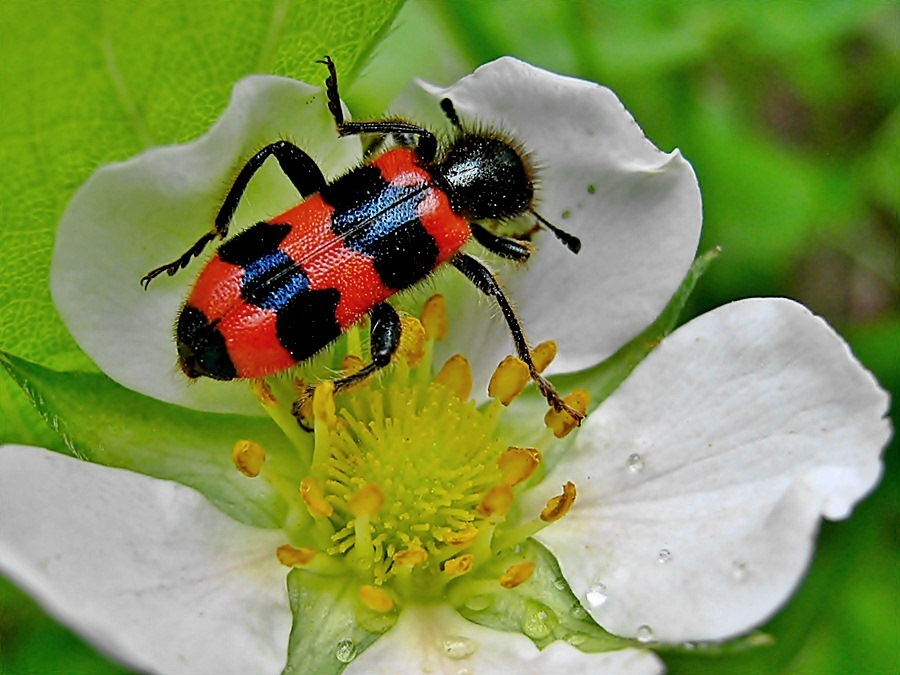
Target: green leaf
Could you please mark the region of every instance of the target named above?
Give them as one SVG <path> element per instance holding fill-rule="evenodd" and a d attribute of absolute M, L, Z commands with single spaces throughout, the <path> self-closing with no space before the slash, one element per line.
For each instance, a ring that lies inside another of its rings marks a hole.
<path fill-rule="evenodd" d="M 373 643 L 396 622 L 396 613 L 371 616 L 372 622 L 363 628 L 358 618 L 367 614 L 355 597 L 356 585 L 351 577 L 327 578 L 317 576 L 296 568 L 288 575 L 288 591 L 294 619 L 289 641 L 287 665 L 283 673 L 313 673 L 324 675 L 340 673 L 361 653 Z"/>
<path fill-rule="evenodd" d="M 578 388 L 586 388 L 591 394 L 591 402 L 590 409 L 594 409 L 612 393 L 659 342 L 675 328 L 683 310 L 697 282 L 719 253 L 719 249 L 713 249 L 695 260 L 682 283 L 658 318 L 645 330 L 622 347 L 607 360 L 593 367 L 578 373 L 568 374 L 553 378 L 554 382 L 560 390 L 567 391 Z"/>
<path fill-rule="evenodd" d="M 569 588 L 555 558 L 546 548 L 531 538 L 522 544 L 517 556 L 535 562 L 534 572 L 527 581 L 511 589 L 503 589 L 498 583 L 496 592 L 471 598 L 457 609 L 463 617 L 478 624 L 503 631 L 524 633 L 540 650 L 556 640 L 564 640 L 586 652 L 612 651 L 637 644 L 633 641 L 611 635 L 595 623 Z M 503 570 L 484 569 L 485 574 L 496 572 L 495 579 Z"/>
<path fill-rule="evenodd" d="M 318 83 L 323 78 L 315 60 L 328 53 L 340 64 L 345 83 L 349 83 L 388 28 L 403 1 L 332 0 L 311 2 L 236 0 L 226 3 L 186 3 L 176 0 L 139 2 L 46 0 L 38 3 L 8 3 L 0 18 L 3 57 L 0 62 L 2 124 L 0 128 L 0 161 L 5 171 L 0 187 L 0 228 L 5 244 L 4 273 L 0 281 L 0 348 L 54 367 L 86 369 L 92 366 L 71 339 L 53 308 L 46 282 L 55 227 L 71 195 L 100 164 L 127 158 L 151 146 L 184 141 L 202 134 L 223 110 L 235 82 L 249 73 L 276 73 Z"/>
<path fill-rule="evenodd" d="M 154 477 L 173 480 L 198 490 L 227 515 L 241 522 L 260 527 L 280 527 L 284 520 L 287 506 L 285 498 L 262 478 L 248 479 L 232 465 L 231 453 L 234 443 L 241 439 L 250 439 L 262 445 L 275 472 L 290 479 L 297 475 L 293 485 L 299 485 L 297 453 L 270 418 L 204 413 L 161 402 L 128 390 L 100 374 L 54 371 L 11 355 L 0 353 L 0 363 L 19 384 L 48 425 L 60 435 L 71 455 L 108 466 L 125 468 Z"/>

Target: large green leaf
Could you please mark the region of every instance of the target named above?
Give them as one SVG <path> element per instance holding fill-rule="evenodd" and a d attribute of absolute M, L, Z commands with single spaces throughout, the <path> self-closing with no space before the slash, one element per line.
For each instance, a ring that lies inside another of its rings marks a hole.
<path fill-rule="evenodd" d="M 226 3 L 186 3 L 175 0 L 139 2 L 46 0 L 37 3 L 7 2 L 0 17 L 0 83 L 0 163 L 5 168 L 0 187 L 0 233 L 4 242 L 4 273 L 0 277 L 0 349 L 55 368 L 92 369 L 93 365 L 74 343 L 53 308 L 47 281 L 56 224 L 72 194 L 100 164 L 127 158 L 151 146 L 185 141 L 203 133 L 224 109 L 234 83 L 249 73 L 276 73 L 318 83 L 323 77 L 316 59 L 330 53 L 342 66 L 342 78 L 349 83 L 389 26 L 403 0 L 372 3 L 365 0 L 236 0 Z M 41 432 L 31 433 L 8 380 L 0 386 L 0 441 L 42 444 L 48 439 Z"/>

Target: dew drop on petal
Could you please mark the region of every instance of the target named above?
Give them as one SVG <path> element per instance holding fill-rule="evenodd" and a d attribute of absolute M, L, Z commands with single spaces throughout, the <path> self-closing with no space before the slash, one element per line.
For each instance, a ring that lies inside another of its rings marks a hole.
<path fill-rule="evenodd" d="M 566 640 L 568 643 L 576 647 L 582 644 L 586 641 L 586 636 L 579 634 L 572 634 L 567 637 Z"/>
<path fill-rule="evenodd" d="M 586 609 L 582 605 L 581 603 L 576 601 L 572 606 L 570 611 L 572 616 L 577 619 L 587 619 L 589 615 Z"/>
<path fill-rule="evenodd" d="M 640 455 L 636 453 L 632 453 L 627 457 L 626 464 L 629 470 L 633 473 L 637 473 L 641 472 L 644 468 L 644 460 Z"/>
<path fill-rule="evenodd" d="M 444 653 L 448 658 L 456 660 L 461 660 L 473 655 L 477 651 L 478 645 L 476 641 L 464 636 L 454 635 L 444 637 L 441 641 L 441 647 Z"/>
<path fill-rule="evenodd" d="M 651 627 L 647 625 L 641 625 L 637 630 L 636 638 L 639 642 L 646 643 L 652 642 L 654 639 L 654 635 L 653 631 Z"/>
<path fill-rule="evenodd" d="M 553 579 L 553 585 L 557 590 L 564 591 L 569 587 L 564 577 L 559 576 Z"/>
<path fill-rule="evenodd" d="M 601 606 L 608 600 L 607 591 L 607 587 L 603 584 L 599 582 L 594 582 L 588 589 L 585 596 L 587 603 L 592 607 L 596 608 Z"/>
<path fill-rule="evenodd" d="M 735 560 L 732 564 L 732 575 L 735 581 L 740 582 L 746 580 L 748 573 L 747 563 L 740 560 Z"/>
<path fill-rule="evenodd" d="M 670 550 L 664 548 L 659 550 L 658 555 L 658 562 L 662 564 L 669 562 L 672 558 L 672 554 Z"/>
<path fill-rule="evenodd" d="M 354 641 L 349 639 L 346 639 L 339 642 L 336 647 L 335 656 L 338 661 L 345 664 L 353 661 L 357 655 L 357 647 Z"/>

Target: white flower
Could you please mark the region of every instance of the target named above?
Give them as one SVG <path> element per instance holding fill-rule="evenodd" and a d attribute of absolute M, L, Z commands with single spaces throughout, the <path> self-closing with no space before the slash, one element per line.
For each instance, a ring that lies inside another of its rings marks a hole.
<path fill-rule="evenodd" d="M 820 517 L 843 519 L 880 478 L 880 451 L 890 436 L 885 395 L 826 324 L 788 300 L 747 300 L 697 318 L 665 339 L 589 417 L 570 443 L 538 439 L 548 474 L 533 486 L 520 488 L 509 522 L 527 522 L 569 481 L 578 488 L 572 511 L 535 535 L 555 555 L 569 586 L 601 627 L 644 642 L 723 639 L 750 630 L 776 611 L 794 589 L 808 562 Z M 329 608 L 305 614 L 289 606 L 284 569 L 273 553 L 292 529 L 264 529 L 235 522 L 185 486 L 23 447 L 0 449 L 0 569 L 23 585 L 53 612 L 113 656 L 150 672 L 279 672 L 291 643 L 328 633 Z M 533 342 L 554 338 L 560 345 L 554 372 L 571 372 L 571 386 L 598 388 L 595 364 L 614 353 L 658 317 L 689 268 L 700 232 L 700 196 L 692 170 L 678 153 L 664 154 L 651 146 L 611 92 L 593 84 L 558 76 L 503 58 L 447 89 L 413 87 L 397 107 L 434 126 L 443 125 L 435 100 L 449 95 L 463 120 L 499 126 L 531 150 L 541 171 L 539 212 L 581 238 L 585 248 L 575 257 L 545 233 L 537 236 L 538 252 L 526 267 L 502 275 Z M 174 372 L 170 327 L 191 275 L 158 280 L 147 294 L 137 284 L 144 272 L 186 249 L 212 218 L 234 168 L 257 148 L 286 134 L 334 174 L 352 163 L 360 146 L 353 138 L 337 142 L 320 92 L 280 78 L 255 77 L 238 84 L 231 106 L 207 136 L 188 146 L 160 149 L 99 171 L 75 197 L 60 226 L 51 282 L 55 300 L 73 335 L 109 376 L 137 392 L 200 410 L 259 412 L 245 388 L 208 382 L 189 389 Z M 539 651 L 527 637 L 470 623 L 433 597 L 424 605 L 386 583 L 400 605 L 396 624 L 364 651 L 354 642 L 330 643 L 328 657 L 349 672 L 502 672 L 656 672 L 661 664 L 651 652 L 633 648 L 588 655 L 561 641 Z M 474 291 L 438 280 L 449 296 L 451 335 L 441 348 L 470 355 L 478 392 L 498 359 L 510 350 L 509 337 Z M 274 215 L 296 199 L 276 175 L 249 196 L 244 223 Z M 501 436 L 535 436 L 535 396 L 505 429 Z M 212 428 L 222 417 L 198 414 Z M 228 500 L 201 487 L 219 506 Z M 53 406 L 53 391 L 38 392 Z M 191 441 L 205 443 L 192 428 Z"/>

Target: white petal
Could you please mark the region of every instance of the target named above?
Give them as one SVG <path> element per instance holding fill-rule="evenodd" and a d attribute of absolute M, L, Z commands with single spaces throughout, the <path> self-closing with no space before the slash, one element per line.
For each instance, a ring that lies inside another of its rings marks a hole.
<path fill-rule="evenodd" d="M 106 374 L 125 386 L 163 400 L 209 410 L 260 413 L 245 386 L 202 381 L 191 383 L 177 370 L 173 330 L 176 314 L 203 262 L 197 260 L 174 277 L 158 277 L 145 292 L 138 282 L 148 271 L 178 258 L 205 232 L 210 230 L 219 207 L 242 164 L 265 145 L 285 137 L 305 149 L 329 176 L 355 162 L 360 148 L 358 139 L 338 140 L 321 89 L 284 78 L 254 75 L 239 82 L 222 117 L 202 138 L 188 144 L 153 149 L 125 162 L 106 166 L 97 171 L 72 199 L 58 227 L 50 283 L 57 308 L 78 343 Z M 245 225 L 276 215 L 299 201 L 296 191 L 272 159 L 254 179 L 237 214 L 232 234 Z"/>
<path fill-rule="evenodd" d="M 662 664 L 653 653 L 631 649 L 595 654 L 586 654 L 565 642 L 554 642 L 541 652 L 525 635 L 497 631 L 468 622 L 448 606 L 406 608 L 394 627 L 354 661 L 346 671 L 347 675 L 419 675 L 424 672 L 439 675 L 483 675 L 507 673 L 543 675 L 548 673 L 595 674 L 630 673 L 662 673 Z"/>
<path fill-rule="evenodd" d="M 692 168 L 677 151 L 666 155 L 649 142 L 613 92 L 597 84 L 550 73 L 509 57 L 487 64 L 454 85 L 444 89 L 425 84 L 407 91 L 397 108 L 425 117 L 431 125 L 441 124 L 437 100 L 449 96 L 463 121 L 503 130 L 531 151 L 539 172 L 539 212 L 556 225 L 582 238 L 583 250 L 575 256 L 545 231 L 537 235 L 538 250 L 527 264 L 501 273 L 506 290 L 517 306 L 528 336 L 533 343 L 555 338 L 560 352 L 549 372 L 574 371 L 599 362 L 648 325 L 658 315 L 685 276 L 696 251 L 702 219 L 699 187 Z M 481 302 L 476 312 L 471 303 L 451 309 L 451 326 L 456 328 L 477 373 L 489 373 L 511 348 L 508 332 L 491 303 Z M 450 336 L 448 350 L 461 344 Z"/>
<path fill-rule="evenodd" d="M 886 395 L 853 357 L 846 345 L 824 322 L 796 303 L 781 299 L 755 299 L 733 303 L 694 320 L 665 340 L 586 422 L 571 451 L 544 483 L 547 494 L 531 496 L 534 509 L 564 480 L 575 481 L 579 496 L 570 514 L 538 536 L 557 556 L 571 587 L 602 626 L 616 634 L 636 636 L 640 626 L 648 626 L 657 639 L 667 641 L 727 638 L 760 624 L 784 603 L 796 586 L 810 559 L 820 518 L 843 519 L 880 479 L 882 450 L 890 436 Z"/>
<path fill-rule="evenodd" d="M 273 554 L 283 541 L 283 533 L 253 529 L 230 520 L 192 489 L 121 470 L 103 467 L 35 448 L 5 446 L 0 449 L 0 570 L 45 606 L 54 615 L 110 655 L 143 672 L 192 675 L 196 673 L 279 673 L 284 666 L 291 623 L 286 587 L 286 573 Z"/>

